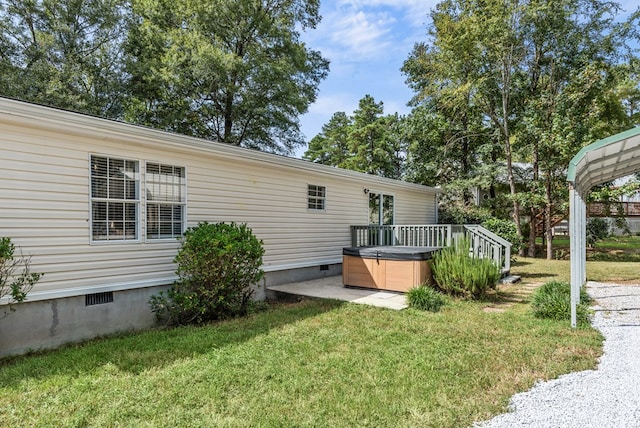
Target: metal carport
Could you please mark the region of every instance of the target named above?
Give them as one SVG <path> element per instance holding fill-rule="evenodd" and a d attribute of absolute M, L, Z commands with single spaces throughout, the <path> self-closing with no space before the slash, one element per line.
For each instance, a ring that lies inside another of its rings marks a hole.
<path fill-rule="evenodd" d="M 576 307 L 579 301 L 579 292 L 586 280 L 586 206 L 585 201 L 590 189 L 596 185 L 632 174 L 640 170 L 640 126 L 604 139 L 583 148 L 569 163 L 567 180 L 569 184 L 570 215 L 571 311 L 571 326 L 576 328 Z"/>

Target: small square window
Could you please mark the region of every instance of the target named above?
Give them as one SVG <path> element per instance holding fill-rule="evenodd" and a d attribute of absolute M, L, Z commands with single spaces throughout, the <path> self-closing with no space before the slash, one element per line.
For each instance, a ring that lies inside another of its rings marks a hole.
<path fill-rule="evenodd" d="M 313 185 L 309 184 L 308 187 L 308 210 L 325 210 L 326 190 L 324 186 Z"/>

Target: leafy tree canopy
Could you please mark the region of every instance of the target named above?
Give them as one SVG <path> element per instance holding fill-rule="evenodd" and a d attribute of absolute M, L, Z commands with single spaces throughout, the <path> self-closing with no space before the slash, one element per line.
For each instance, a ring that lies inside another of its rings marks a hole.
<path fill-rule="evenodd" d="M 328 73 L 328 63 L 319 53 L 308 48 L 300 39 L 300 30 L 314 27 L 319 22 L 318 1 L 288 0 L 221 0 L 216 2 L 179 0 L 175 2 L 152 2 L 144 0 L 133 0 L 135 26 L 131 28 L 126 48 L 128 59 L 127 70 L 132 76 L 130 101 L 127 106 L 127 119 L 188 134 L 241 146 L 288 154 L 304 143 L 299 128 L 298 118 L 316 98 L 318 84 Z"/>
<path fill-rule="evenodd" d="M 121 46 L 126 30 L 127 5 L 125 0 L 95 0 L 90 2 L 70 0 L 0 0 L 0 94 L 30 101 L 117 119 L 122 116 L 123 84 L 125 79 Z"/>
<path fill-rule="evenodd" d="M 432 10 L 428 40 L 417 43 L 403 67 L 408 83 L 415 91 L 413 116 L 421 125 L 412 127 L 429 138 L 411 138 L 408 156 L 412 163 L 409 168 L 416 178 L 450 185 L 452 175 L 465 187 L 489 171 L 499 172 L 499 165 L 504 165 L 503 181 L 508 184 L 512 215 L 520 238 L 523 234 L 520 222 L 522 208 L 532 219 L 539 216 L 546 219 L 546 235 L 551 236 L 551 221 L 562 208 L 566 195 L 565 175 L 568 162 L 581 147 L 605 136 L 630 127 L 638 109 L 638 68 L 632 50 L 626 43 L 628 37 L 637 33 L 633 24 L 637 16 L 624 23 L 615 23 L 620 6 L 613 2 L 594 0 L 490 0 L 479 3 L 473 0 L 444 0 Z M 514 164 L 517 160 L 531 165 L 531 177 L 523 182 L 517 182 Z M 530 245 L 535 244 L 535 228 L 531 228 Z M 491 187 L 499 176 L 489 174 Z M 467 202 L 463 191 L 457 198 Z M 479 163 L 489 168 L 476 168 Z"/>
<path fill-rule="evenodd" d="M 301 32 L 315 27 L 319 21 L 319 0 L 220 0 L 213 2 L 202 0 L 99 0 L 89 1 L 67 0 L 0 0 L 0 94 L 7 96 L 150 126 L 236 145 L 287 154 L 304 144 L 298 118 L 316 98 L 318 85 L 328 74 L 328 61 L 318 52 L 308 48 L 300 39 Z"/>
<path fill-rule="evenodd" d="M 405 120 L 396 114 L 384 116 L 383 102 L 376 102 L 371 95 L 367 95 L 359 101 L 359 108 L 355 110 L 352 117 L 347 116 L 345 112 L 335 112 L 329 122 L 322 127 L 322 131 L 311 140 L 309 147 L 302 159 L 390 178 L 401 178 L 403 174 L 404 156 L 406 141 Z"/>

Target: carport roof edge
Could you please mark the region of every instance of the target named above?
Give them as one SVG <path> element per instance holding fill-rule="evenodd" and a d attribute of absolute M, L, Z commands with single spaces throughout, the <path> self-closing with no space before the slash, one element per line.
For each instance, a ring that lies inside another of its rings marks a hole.
<path fill-rule="evenodd" d="M 567 181 L 573 184 L 574 188 L 579 189 L 581 192 L 589 190 L 592 184 L 600 184 L 598 183 L 589 183 L 588 188 L 583 187 L 582 179 L 585 174 L 597 172 L 597 170 L 601 170 L 607 167 L 606 164 L 590 161 L 584 162 L 586 157 L 590 154 L 596 154 L 595 159 L 604 158 L 605 151 L 608 146 L 631 139 L 635 137 L 640 137 L 640 127 L 635 127 L 630 129 L 600 140 L 582 148 L 572 159 L 569 164 L 567 176 Z M 629 156 L 621 156 L 627 160 L 629 164 L 623 162 L 614 169 L 627 170 L 631 163 L 640 163 L 637 157 Z M 630 148 L 629 153 L 634 152 L 640 153 L 640 148 Z M 620 178 L 620 175 L 616 176 L 612 175 L 608 179 Z M 624 150 L 619 154 L 625 155 Z"/>

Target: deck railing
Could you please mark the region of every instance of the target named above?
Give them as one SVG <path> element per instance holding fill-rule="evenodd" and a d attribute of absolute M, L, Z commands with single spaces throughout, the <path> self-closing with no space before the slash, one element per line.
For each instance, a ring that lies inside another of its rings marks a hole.
<path fill-rule="evenodd" d="M 351 226 L 352 247 L 377 245 L 441 247 L 452 245 L 452 225 L 370 225 L 368 226 Z"/>
<path fill-rule="evenodd" d="M 503 273 L 509 273 L 510 269 L 511 255 L 511 246 L 510 242 L 490 231 L 478 225 L 464 225 L 464 234 L 469 240 L 471 244 L 470 250 L 475 257 L 491 259 L 501 269 Z"/>
<path fill-rule="evenodd" d="M 438 225 L 383 225 L 351 226 L 351 241 L 353 247 L 379 245 L 439 247 L 447 247 L 453 245 L 462 238 L 467 238 L 470 243 L 470 252 L 476 257 L 491 259 L 504 273 L 508 273 L 510 269 L 511 249 L 511 244 L 506 240 L 478 225 Z"/>

